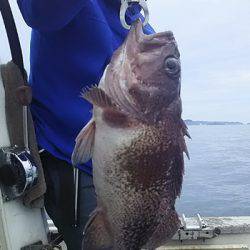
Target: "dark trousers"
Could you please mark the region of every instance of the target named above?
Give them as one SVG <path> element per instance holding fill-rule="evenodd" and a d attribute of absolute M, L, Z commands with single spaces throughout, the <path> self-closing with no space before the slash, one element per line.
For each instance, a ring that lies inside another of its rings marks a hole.
<path fill-rule="evenodd" d="M 47 187 L 47 191 L 45 195 L 45 207 L 48 214 L 53 221 L 59 232 L 62 234 L 68 250 L 81 250 L 82 248 L 83 233 L 84 227 L 89 218 L 90 213 L 96 208 L 96 198 L 94 189 L 92 176 L 82 171 L 79 171 L 79 187 L 78 210 L 78 220 L 77 227 L 74 226 L 74 186 L 73 167 L 66 162 L 58 159 L 54 157 L 45 150 L 41 155 Z"/>

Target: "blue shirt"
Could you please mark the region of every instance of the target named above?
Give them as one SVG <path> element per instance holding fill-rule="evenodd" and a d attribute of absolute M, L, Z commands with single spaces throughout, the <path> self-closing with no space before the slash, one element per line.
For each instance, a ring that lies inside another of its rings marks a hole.
<path fill-rule="evenodd" d="M 43 148 L 56 157 L 71 163 L 71 156 L 75 143 L 75 138 L 91 117 L 91 104 L 79 97 L 83 87 L 98 83 L 113 53 L 123 42 L 128 33 L 121 25 L 119 16 L 120 4 L 120 0 L 18 0 L 19 7 L 26 22 L 29 26 L 33 28 L 32 32 L 30 56 L 31 71 L 30 76 L 30 81 L 33 91 L 33 102 L 31 106 L 39 146 Z M 138 18 L 140 10 L 139 6 L 134 5 L 127 11 L 127 21 L 130 23 Z M 90 174 L 92 170 L 91 164 L 89 163 L 81 167 Z M 152 33 L 153 29 L 149 25 L 145 27 L 145 33 Z"/>

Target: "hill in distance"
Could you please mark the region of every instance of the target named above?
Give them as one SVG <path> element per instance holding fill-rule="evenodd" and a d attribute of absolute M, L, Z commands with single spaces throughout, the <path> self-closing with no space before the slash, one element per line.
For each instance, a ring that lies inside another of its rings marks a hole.
<path fill-rule="evenodd" d="M 195 121 L 188 119 L 184 121 L 186 122 L 185 123 L 188 125 L 244 125 L 244 124 L 240 122 L 236 122 L 222 121 Z M 250 123 L 246 124 L 249 125 L 250 125 Z"/>

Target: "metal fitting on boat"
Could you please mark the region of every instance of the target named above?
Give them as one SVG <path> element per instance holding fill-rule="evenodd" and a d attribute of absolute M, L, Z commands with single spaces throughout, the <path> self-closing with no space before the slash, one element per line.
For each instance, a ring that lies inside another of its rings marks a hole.
<path fill-rule="evenodd" d="M 186 240 L 197 240 L 201 239 L 204 240 L 213 238 L 219 235 L 220 235 L 221 231 L 219 228 L 213 227 L 210 226 L 205 223 L 199 214 L 194 218 L 189 218 L 187 219 L 184 214 L 183 214 L 181 218 L 182 225 L 181 227 L 178 231 L 173 238 L 173 240 L 177 240 L 181 241 Z"/>

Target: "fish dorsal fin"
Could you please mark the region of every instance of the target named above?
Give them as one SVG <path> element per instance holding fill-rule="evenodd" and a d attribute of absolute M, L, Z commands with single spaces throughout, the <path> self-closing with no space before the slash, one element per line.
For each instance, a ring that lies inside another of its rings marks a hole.
<path fill-rule="evenodd" d="M 92 157 L 93 148 L 95 135 L 95 121 L 92 119 L 81 131 L 77 137 L 76 139 L 76 143 L 72 156 L 72 163 L 75 167 L 76 166 L 80 164 L 88 162 Z"/>
<path fill-rule="evenodd" d="M 113 107 L 114 106 L 112 101 L 110 97 L 105 93 L 105 91 L 100 88 L 97 87 L 99 86 L 91 86 L 93 87 L 84 90 L 82 94 L 82 97 L 94 105 L 95 105 L 101 108 Z"/>

